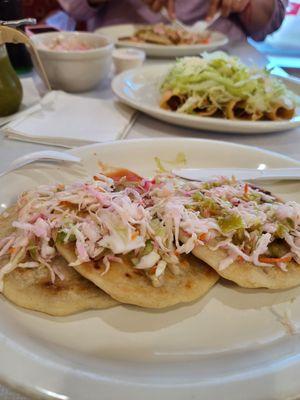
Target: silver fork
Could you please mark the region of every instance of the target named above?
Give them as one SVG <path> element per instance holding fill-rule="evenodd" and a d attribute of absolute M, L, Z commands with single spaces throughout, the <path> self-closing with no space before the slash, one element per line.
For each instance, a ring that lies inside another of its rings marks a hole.
<path fill-rule="evenodd" d="M 185 32 L 190 32 L 197 33 L 203 32 L 209 28 L 216 20 L 220 18 L 221 12 L 219 11 L 218 10 L 210 21 L 206 21 L 206 20 L 196 22 L 195 24 L 191 26 L 187 26 L 184 24 L 179 20 L 177 18 L 175 19 L 170 18 L 170 17 L 166 8 L 162 8 L 160 12 L 162 16 L 172 23 L 173 26 L 178 29 Z"/>
<path fill-rule="evenodd" d="M 24 155 L 14 160 L 0 175 L 0 177 L 19 168 L 26 165 L 36 161 L 61 161 L 77 163 L 81 162 L 80 158 L 69 153 L 58 151 L 47 150 L 45 151 L 40 151 Z"/>
<path fill-rule="evenodd" d="M 190 28 L 191 31 L 197 33 L 197 32 L 200 33 L 206 31 L 215 21 L 221 17 L 221 12 L 219 11 L 217 11 L 210 21 L 205 21 L 207 20 L 202 20 L 197 22 L 193 25 Z"/>
<path fill-rule="evenodd" d="M 177 18 L 173 19 L 170 17 L 168 12 L 165 7 L 163 7 L 160 12 L 161 15 L 169 21 L 171 22 L 174 27 L 180 30 L 185 32 L 188 31 L 188 30 L 184 24 L 180 21 Z"/>

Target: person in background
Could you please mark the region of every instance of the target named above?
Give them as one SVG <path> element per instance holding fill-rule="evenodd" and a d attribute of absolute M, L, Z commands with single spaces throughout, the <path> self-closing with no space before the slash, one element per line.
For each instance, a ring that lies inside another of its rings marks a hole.
<path fill-rule="evenodd" d="M 178 17 L 183 23 L 192 24 L 199 20 L 206 18 L 210 20 L 219 9 L 223 15 L 213 24 L 212 28 L 225 33 L 233 41 L 238 41 L 243 40 L 247 35 L 258 41 L 262 41 L 269 34 L 278 29 L 283 21 L 288 0 L 170 0 L 58 0 L 67 13 L 76 20 L 85 20 L 89 30 L 93 30 L 99 27 L 123 23 L 151 23 L 166 22 L 159 12 L 165 6 L 171 18 Z"/>

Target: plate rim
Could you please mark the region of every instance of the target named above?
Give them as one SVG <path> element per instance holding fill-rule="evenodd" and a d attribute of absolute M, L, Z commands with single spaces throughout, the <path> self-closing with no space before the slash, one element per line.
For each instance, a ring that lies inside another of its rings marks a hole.
<path fill-rule="evenodd" d="M 261 147 L 238 143 L 224 140 L 203 138 L 183 137 L 172 137 L 172 142 L 176 141 L 185 143 L 188 142 L 200 142 L 213 143 L 217 142 L 225 146 L 247 149 L 253 149 L 261 153 L 266 153 L 270 155 L 276 156 L 299 165 L 300 167 L 300 161 L 294 158 L 284 154 L 271 150 L 265 149 Z M 139 143 L 142 142 L 151 142 L 155 141 L 164 142 L 170 142 L 170 138 L 166 137 L 157 137 L 153 138 L 129 138 L 125 140 L 120 139 L 113 141 L 94 143 L 81 146 L 66 150 L 68 152 L 75 155 L 82 149 L 86 149 L 93 148 L 97 146 L 111 146 L 135 142 Z"/>
<path fill-rule="evenodd" d="M 260 153 L 261 155 L 266 154 L 277 158 L 278 161 L 283 160 L 287 161 L 295 165 L 300 165 L 300 161 L 286 155 L 259 147 L 225 141 L 221 141 L 213 139 L 183 138 L 173 138 L 173 141 L 180 143 L 194 142 L 215 144 L 215 142 L 227 147 L 240 148 Z M 13 381 L 15 379 L 4 379 L 3 369 L 0 365 L 0 380 L 6 384 L 14 390 L 21 391 L 25 394 L 41 398 L 41 397 L 51 399 L 55 398 L 65 400 L 69 398 L 62 393 L 51 392 L 51 390 L 42 390 L 43 388 L 36 386 Z M 91 152 L 97 148 L 124 145 L 130 146 L 131 145 L 145 143 L 145 147 L 150 142 L 162 142 L 169 143 L 170 139 L 168 138 L 141 138 L 137 139 L 129 139 L 125 141 L 120 140 L 111 142 L 91 144 L 84 146 L 68 150 L 71 154 L 77 154 L 83 151 L 90 150 Z M 0 336 L 0 342 L 3 347 L 11 347 L 12 351 L 16 350 L 12 347 L 12 343 L 7 343 L 6 337 Z M 300 359 L 296 360 L 292 360 L 290 367 L 293 372 L 294 365 L 296 361 L 300 370 Z M 153 389 L 151 384 L 143 386 L 144 391 Z M 280 366 L 274 367 L 270 373 L 269 369 L 266 373 L 271 374 L 275 373 L 273 369 L 278 370 Z M 59 366 L 61 370 L 69 368 L 59 364 Z M 241 382 L 246 382 L 247 377 L 242 377 Z M 174 390 L 174 386 L 169 385 L 168 390 Z M 44 367 L 45 361 L 41 360 L 42 367 Z M 202 400 L 210 398 L 205 395 Z M 184 397 L 176 397 L 175 395 L 174 400 Z M 281 370 L 288 366 L 284 365 L 281 368 Z M 117 383 L 113 381 L 112 385 L 117 385 Z M 72 371 L 73 371 L 73 367 L 69 367 Z M 109 399 L 109 397 L 104 397 L 104 399 Z M 21 355 L 16 351 L 17 355 Z M 26 354 L 24 360 L 26 362 Z M 183 383 L 181 387 L 185 387 Z M 135 399 L 135 396 L 130 398 Z M 0 352 L 2 352 L 1 347 Z"/>
<path fill-rule="evenodd" d="M 212 30 L 211 32 L 220 36 L 218 40 L 214 42 L 206 44 L 184 45 L 173 45 L 163 46 L 155 44 L 147 43 L 134 43 L 127 41 L 121 41 L 117 38 L 110 37 L 118 47 L 132 47 L 142 49 L 149 53 L 149 55 L 155 52 L 156 56 L 163 58 L 170 53 L 173 53 L 172 57 L 176 57 L 175 53 L 176 53 L 178 49 L 178 55 L 185 51 L 190 51 L 194 53 L 208 50 L 212 48 L 217 48 L 225 46 L 229 43 L 229 37 L 224 33 L 216 30 Z M 131 27 L 134 29 L 135 27 L 145 25 L 146 27 L 154 24 L 143 24 L 135 23 L 129 24 L 123 23 L 125 24 L 117 24 L 103 27 L 95 29 L 94 33 L 98 34 L 102 34 L 107 36 L 111 36 L 107 31 L 115 29 L 121 29 L 125 27 Z M 158 55 L 162 49 L 165 54 Z"/>

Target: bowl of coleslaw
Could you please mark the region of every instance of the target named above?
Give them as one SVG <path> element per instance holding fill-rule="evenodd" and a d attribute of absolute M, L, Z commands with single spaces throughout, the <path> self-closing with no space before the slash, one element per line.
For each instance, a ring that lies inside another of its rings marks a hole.
<path fill-rule="evenodd" d="M 53 89 L 58 89 L 70 92 L 80 92 L 87 91 L 98 85 L 101 81 L 107 78 L 111 69 L 113 44 L 109 38 L 103 35 L 85 32 L 50 32 L 35 35 L 31 38 L 38 52 L 46 72 L 51 85 Z"/>

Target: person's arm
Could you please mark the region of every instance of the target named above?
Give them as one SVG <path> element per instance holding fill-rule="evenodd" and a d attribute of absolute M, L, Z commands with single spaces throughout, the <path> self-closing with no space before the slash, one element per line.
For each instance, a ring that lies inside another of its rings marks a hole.
<path fill-rule="evenodd" d="M 247 34 L 257 41 L 263 41 L 267 35 L 273 32 L 279 28 L 283 20 L 285 15 L 285 11 L 288 1 L 289 0 L 251 0 L 243 12 L 239 14 L 239 19 L 241 23 Z"/>
<path fill-rule="evenodd" d="M 97 11 L 107 0 L 58 0 L 62 8 L 72 17 L 76 20 L 84 21 L 89 19 L 95 15 Z"/>

